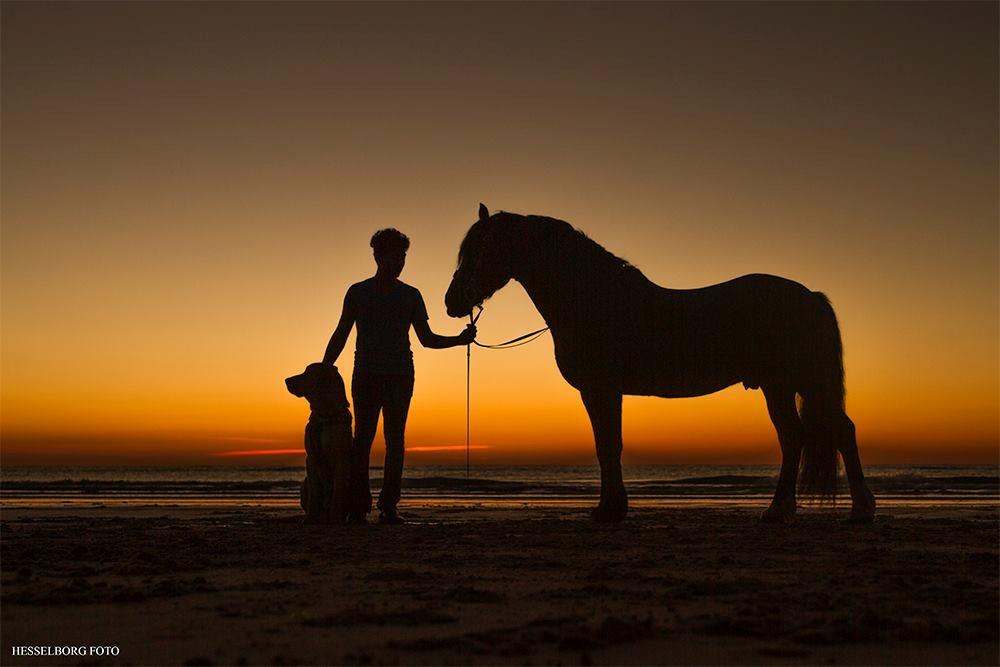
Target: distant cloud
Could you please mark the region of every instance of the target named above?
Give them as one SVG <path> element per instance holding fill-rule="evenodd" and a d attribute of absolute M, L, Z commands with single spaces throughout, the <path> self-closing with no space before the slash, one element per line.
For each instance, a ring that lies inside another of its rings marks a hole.
<path fill-rule="evenodd" d="M 454 446 L 422 446 L 406 447 L 406 452 L 419 452 L 442 451 L 454 451 L 465 450 L 467 446 L 461 445 Z M 469 446 L 468 449 L 479 450 L 491 448 L 491 446 L 485 445 L 477 445 L 475 446 Z"/>
<path fill-rule="evenodd" d="M 247 442 L 258 443 L 272 443 L 283 444 L 287 443 L 287 439 L 271 438 L 262 438 L 235 436 L 221 436 L 213 438 L 214 439 L 225 441 Z"/>
<path fill-rule="evenodd" d="M 262 449 L 258 450 L 236 450 L 212 453 L 212 456 L 219 457 L 268 456 L 279 456 L 304 455 L 305 451 L 301 449 Z M 406 452 L 464 451 L 467 446 L 461 445 L 453 446 L 420 446 L 406 447 Z M 220 438 L 237 440 L 269 442 L 283 442 L 279 440 L 260 440 L 249 438 Z M 478 450 L 491 449 L 490 445 L 476 445 L 467 449 Z"/>
<path fill-rule="evenodd" d="M 263 456 L 277 456 L 300 455 L 305 455 L 304 449 L 263 449 L 261 450 L 239 450 L 213 453 L 212 456 L 219 457 Z"/>

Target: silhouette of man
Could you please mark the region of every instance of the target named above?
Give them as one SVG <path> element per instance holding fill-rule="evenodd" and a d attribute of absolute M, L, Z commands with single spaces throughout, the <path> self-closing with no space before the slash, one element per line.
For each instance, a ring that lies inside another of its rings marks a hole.
<path fill-rule="evenodd" d="M 458 336 L 441 336 L 431 331 L 423 299 L 418 289 L 397 280 L 403 269 L 410 242 L 408 237 L 394 228 L 377 230 L 370 242 L 378 269 L 373 277 L 352 285 L 346 293 L 341 317 L 327 347 L 322 363 L 334 364 L 343 349 L 352 328 L 357 323 L 357 335 L 352 387 L 355 427 L 351 463 L 352 507 L 349 520 L 354 523 L 365 523 L 371 504 L 368 469 L 371 445 L 374 439 L 380 412 L 383 416 L 386 451 L 382 488 L 379 495 L 380 523 L 401 524 L 405 519 L 397 512 L 402 476 L 405 425 L 414 384 L 414 369 L 408 331 L 412 325 L 422 345 L 428 348 L 441 349 L 470 344 L 476 336 L 476 328 L 471 324 Z"/>

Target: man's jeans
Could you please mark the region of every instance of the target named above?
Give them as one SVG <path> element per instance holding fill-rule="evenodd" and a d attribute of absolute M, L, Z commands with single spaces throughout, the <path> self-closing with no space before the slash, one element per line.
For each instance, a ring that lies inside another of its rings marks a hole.
<path fill-rule="evenodd" d="M 386 454 L 383 472 L 383 482 L 377 506 L 384 511 L 394 509 L 399 501 L 404 453 L 404 440 L 405 426 L 414 383 L 414 376 L 355 372 L 352 377 L 352 393 L 355 427 L 352 454 L 351 485 L 354 491 L 356 513 L 364 514 L 371 510 L 371 496 L 368 471 L 371 446 L 375 436 L 380 412 L 383 416 L 383 427 L 386 445 Z"/>

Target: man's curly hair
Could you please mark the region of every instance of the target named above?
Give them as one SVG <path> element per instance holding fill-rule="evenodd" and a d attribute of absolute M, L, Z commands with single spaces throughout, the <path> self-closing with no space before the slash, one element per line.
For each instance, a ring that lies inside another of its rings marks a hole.
<path fill-rule="evenodd" d="M 409 249 L 410 244 L 410 240 L 405 234 L 394 228 L 384 228 L 375 232 L 370 241 L 370 245 L 373 249 L 375 254 L 379 255 L 398 250 L 405 252 Z"/>

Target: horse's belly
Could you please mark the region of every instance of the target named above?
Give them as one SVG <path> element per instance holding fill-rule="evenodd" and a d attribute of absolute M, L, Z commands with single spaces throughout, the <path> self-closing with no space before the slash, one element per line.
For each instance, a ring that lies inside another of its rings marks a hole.
<path fill-rule="evenodd" d="M 706 345 L 704 341 L 691 342 L 681 341 L 664 345 L 652 338 L 627 351 L 623 358 L 623 393 L 669 397 L 700 396 L 718 391 L 740 380 L 740 365 L 734 352 L 721 345 Z"/>
<path fill-rule="evenodd" d="M 702 396 L 714 393 L 740 382 L 740 378 L 727 378 L 710 380 L 679 382 L 663 382 L 652 384 L 629 384 L 624 387 L 623 394 L 631 395 L 652 396 L 667 398 L 682 398 Z"/>
<path fill-rule="evenodd" d="M 655 396 L 667 398 L 696 397 L 716 392 L 746 379 L 734 362 L 718 358 L 694 364 L 691 359 L 680 362 L 668 355 L 635 357 L 625 354 L 616 356 L 593 355 L 570 361 L 564 357 L 558 365 L 563 376 L 569 384 L 580 390 L 593 389 L 610 389 L 628 395 Z"/>
<path fill-rule="evenodd" d="M 733 327 L 723 327 L 721 331 L 702 328 L 690 331 L 674 329 L 672 336 L 629 336 L 619 331 L 620 337 L 609 334 L 585 345 L 563 339 L 556 339 L 556 361 L 561 373 L 568 383 L 581 391 L 590 388 L 609 389 L 625 394 L 674 398 L 704 396 L 742 382 L 749 388 L 757 388 L 773 371 L 765 361 L 767 355 L 760 353 L 768 347 L 750 338 L 728 335 Z"/>

